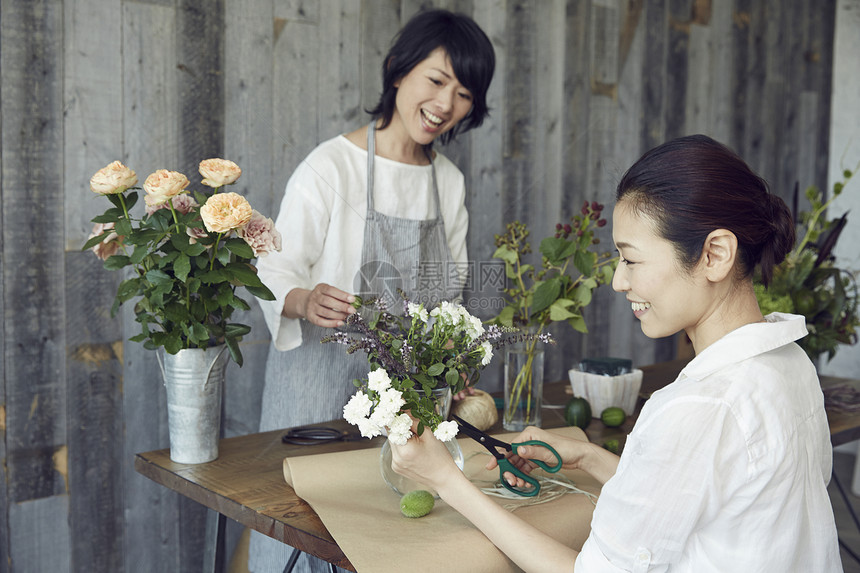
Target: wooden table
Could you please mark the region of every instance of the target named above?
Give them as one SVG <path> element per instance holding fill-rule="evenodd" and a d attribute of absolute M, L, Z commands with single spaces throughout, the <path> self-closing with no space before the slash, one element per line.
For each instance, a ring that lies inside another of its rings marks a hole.
<path fill-rule="evenodd" d="M 169 459 L 169 448 L 135 455 L 135 469 L 141 474 L 212 509 L 220 516 L 226 516 L 246 526 L 343 568 L 355 570 L 311 507 L 285 482 L 282 471 L 283 458 L 287 457 L 381 446 L 383 438 L 330 442 L 322 445 L 300 446 L 282 443 L 284 429 L 220 440 L 219 459 L 205 464 L 189 465 L 174 463 Z M 674 361 L 645 367 L 640 403 L 654 391 L 673 381 L 686 362 Z M 828 414 L 833 446 L 860 439 L 860 414 Z M 616 438 L 622 445 L 635 420 L 631 417 L 619 428 L 608 428 L 595 418 L 586 429 L 589 439 L 597 444 Z M 562 406 L 570 396 L 570 385 L 567 381 L 545 384 L 544 400 L 548 406 Z M 565 424 L 562 409 L 549 407 L 542 411 L 543 427 L 557 427 Z M 849 382 L 860 390 L 860 379 L 855 381 L 830 377 L 821 377 L 823 387 Z M 353 428 L 340 419 L 323 425 L 353 432 Z"/>

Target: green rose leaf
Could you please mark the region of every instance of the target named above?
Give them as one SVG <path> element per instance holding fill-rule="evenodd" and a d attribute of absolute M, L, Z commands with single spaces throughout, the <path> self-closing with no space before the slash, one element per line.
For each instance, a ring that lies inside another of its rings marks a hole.
<path fill-rule="evenodd" d="M 224 339 L 231 357 L 234 361 L 240 368 L 243 364 L 243 357 L 237 340 L 228 336 Z"/>
<path fill-rule="evenodd" d="M 258 276 L 255 269 L 246 263 L 232 263 L 224 267 L 224 272 L 228 274 L 231 278 L 240 281 L 244 286 L 262 287 L 263 285 Z"/>
<path fill-rule="evenodd" d="M 95 217 L 91 219 L 92 222 L 97 223 L 111 223 L 117 221 L 125 215 L 121 209 L 108 209 L 102 214 Z"/>
<path fill-rule="evenodd" d="M 225 331 L 225 335 L 236 338 L 246 335 L 251 332 L 251 327 L 243 324 L 231 323 L 226 326 Z"/>
<path fill-rule="evenodd" d="M 174 271 L 177 279 L 183 282 L 185 282 L 191 270 L 191 265 L 189 257 L 186 254 L 182 253 L 176 258 L 174 265 Z"/>
<path fill-rule="evenodd" d="M 128 256 L 122 255 L 113 255 L 105 260 L 103 267 L 108 270 L 118 270 L 130 264 L 130 260 Z"/>
<path fill-rule="evenodd" d="M 112 231 L 107 231 L 99 235 L 91 238 L 87 240 L 81 249 L 83 252 L 90 249 L 97 244 L 101 243 Z"/>
<path fill-rule="evenodd" d="M 239 257 L 250 259 L 254 258 L 254 254 L 253 249 L 242 239 L 232 238 L 226 241 L 226 247 L 233 253 Z"/>
<path fill-rule="evenodd" d="M 260 286 L 255 286 L 245 285 L 245 289 L 254 296 L 262 300 L 270 301 L 275 300 L 275 296 L 266 286 L 261 284 Z"/>

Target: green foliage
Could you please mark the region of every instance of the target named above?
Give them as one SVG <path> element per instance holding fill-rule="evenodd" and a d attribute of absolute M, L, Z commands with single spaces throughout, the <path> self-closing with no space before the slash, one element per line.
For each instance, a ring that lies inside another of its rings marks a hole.
<path fill-rule="evenodd" d="M 578 332 L 586 333 L 587 329 L 582 310 L 591 302 L 593 291 L 602 284 L 610 284 L 618 258 L 607 253 L 599 253 L 592 250 L 600 241 L 594 236 L 596 228 L 604 226 L 606 222 L 601 216 L 603 205 L 585 202 L 580 213 L 570 219 L 570 224 L 557 224 L 555 236 L 545 238 L 540 242 L 541 269 L 537 270 L 525 261 L 532 250 L 528 239 L 530 232 L 524 224 L 517 221 L 507 224 L 505 234 L 495 236 L 496 251 L 493 256 L 504 261 L 508 286 L 505 290 L 508 303 L 492 322 L 509 327 L 531 327 L 539 333 L 552 322 L 566 322 Z"/>
<path fill-rule="evenodd" d="M 192 240 L 187 231 L 203 229 L 198 206 L 185 214 L 174 208 L 169 200 L 167 206 L 139 219 L 128 214 L 138 199 L 138 193 L 132 189 L 106 196 L 114 206 L 92 220 L 97 223 L 113 224 L 113 228 L 88 240 L 82 249 L 89 249 L 102 242 L 114 230 L 119 235 L 120 251 L 105 260 L 104 268 L 111 270 L 131 269 L 131 277 L 120 282 L 110 314 L 115 316 L 121 305 L 135 299 L 134 316 L 142 331 L 130 339 L 152 350 L 162 347 L 172 355 L 185 348 L 204 348 L 224 342 L 233 358 L 241 367 L 243 360 L 238 342 L 251 330 L 249 326 L 230 322 L 235 310 L 250 310 L 249 304 L 236 294 L 237 287 L 243 287 L 253 295 L 265 300 L 274 300 L 274 295 L 260 280 L 254 267 L 250 262 L 254 255 L 253 249 L 241 238 L 229 237 L 229 233 L 198 233 L 198 238 Z"/>
<path fill-rule="evenodd" d="M 805 315 L 809 334 L 797 342 L 813 361 L 826 352 L 828 360 L 832 359 L 841 344 L 856 344 L 857 330 L 860 325 L 860 294 L 854 273 L 837 267 L 832 252 L 847 221 L 847 213 L 837 219 L 827 220 L 825 211 L 840 194 L 854 173 L 846 169 L 843 174 L 844 179 L 834 185 L 831 197 L 825 201 L 824 194 L 815 187 L 810 187 L 805 194 L 812 208 L 799 214 L 799 241 L 781 264 L 774 269 L 774 275 L 767 289 L 758 281 L 754 288 L 763 314 L 778 311 Z"/>

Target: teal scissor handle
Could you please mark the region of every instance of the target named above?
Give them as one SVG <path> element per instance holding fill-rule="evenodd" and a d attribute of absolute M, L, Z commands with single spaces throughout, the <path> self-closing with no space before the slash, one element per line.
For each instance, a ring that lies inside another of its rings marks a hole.
<path fill-rule="evenodd" d="M 518 495 L 526 497 L 531 497 L 537 495 L 540 490 L 540 485 L 537 479 L 523 472 L 514 466 L 507 458 L 497 460 L 500 472 L 501 484 L 510 491 Z M 519 489 L 509 484 L 504 477 L 504 472 L 510 472 L 532 486 L 532 489 Z"/>
<path fill-rule="evenodd" d="M 530 475 L 523 472 L 516 467 L 506 458 L 497 461 L 500 470 L 501 482 L 506 489 L 521 496 L 528 497 L 536 496 L 540 490 L 540 485 L 538 480 Z M 515 455 L 519 446 L 528 445 L 545 447 L 555 456 L 557 463 L 551 466 L 541 460 L 531 459 L 528 460 L 537 465 L 544 470 L 550 473 L 558 472 L 561 468 L 563 463 L 561 458 L 553 448 L 544 442 L 537 440 L 531 440 L 524 442 L 511 444 L 512 451 Z M 504 472 L 510 472 L 532 486 L 532 489 L 519 489 L 509 484 L 504 478 Z"/>
<path fill-rule="evenodd" d="M 547 472 L 554 473 L 559 471 L 562 467 L 563 463 L 561 458 L 557 452 L 551 446 L 544 442 L 539 440 L 530 440 L 524 442 L 511 444 L 513 453 L 516 454 L 519 446 L 527 445 L 532 446 L 540 446 L 546 448 L 553 454 L 557 461 L 556 465 L 550 466 L 541 460 L 529 459 L 532 463 L 534 463 Z"/>

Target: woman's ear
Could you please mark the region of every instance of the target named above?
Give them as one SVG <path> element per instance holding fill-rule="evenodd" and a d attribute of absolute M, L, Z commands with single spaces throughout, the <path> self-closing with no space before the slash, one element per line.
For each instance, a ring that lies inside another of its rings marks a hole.
<path fill-rule="evenodd" d="M 703 245 L 701 262 L 705 276 L 710 282 L 719 282 L 732 275 L 733 270 L 737 259 L 738 241 L 734 233 L 726 229 L 717 229 L 708 235 Z"/>

